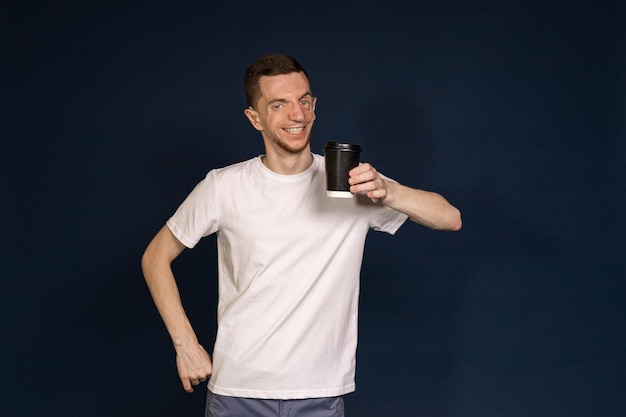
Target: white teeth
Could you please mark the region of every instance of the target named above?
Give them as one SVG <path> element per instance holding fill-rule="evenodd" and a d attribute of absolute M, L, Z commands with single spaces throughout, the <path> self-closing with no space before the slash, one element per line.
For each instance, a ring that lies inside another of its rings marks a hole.
<path fill-rule="evenodd" d="M 295 134 L 299 133 L 303 131 L 304 127 L 299 127 L 297 128 L 285 128 L 284 130 L 288 132 L 288 133 Z"/>

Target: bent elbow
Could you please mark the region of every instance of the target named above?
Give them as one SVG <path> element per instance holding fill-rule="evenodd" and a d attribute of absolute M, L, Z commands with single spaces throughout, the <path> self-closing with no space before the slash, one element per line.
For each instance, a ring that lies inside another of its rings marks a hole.
<path fill-rule="evenodd" d="M 460 214 L 451 225 L 449 231 L 457 231 L 461 230 L 462 226 L 462 220 L 460 216 Z"/>
<path fill-rule="evenodd" d="M 462 223 L 461 214 L 459 210 L 453 207 L 445 218 L 436 229 L 442 231 L 459 231 L 462 227 Z"/>
<path fill-rule="evenodd" d="M 143 273 L 146 274 L 146 272 L 150 267 L 153 261 L 148 249 L 146 249 L 141 257 L 140 261 L 140 265 Z"/>
<path fill-rule="evenodd" d="M 462 227 L 462 220 L 460 211 L 458 209 L 454 208 L 453 215 L 451 215 L 448 231 L 459 231 Z"/>

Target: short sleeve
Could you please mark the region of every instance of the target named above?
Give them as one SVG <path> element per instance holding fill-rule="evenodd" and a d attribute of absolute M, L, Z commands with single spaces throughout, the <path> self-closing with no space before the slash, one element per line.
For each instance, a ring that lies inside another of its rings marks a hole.
<path fill-rule="evenodd" d="M 374 230 L 388 233 L 393 235 L 404 223 L 408 219 L 408 215 L 381 204 L 372 202 L 366 195 L 360 194 L 357 196 L 359 204 L 367 207 L 369 227 Z M 388 181 L 396 182 L 396 181 L 382 174 L 380 174 L 382 178 Z"/>
<path fill-rule="evenodd" d="M 202 238 L 218 231 L 220 211 L 217 198 L 215 198 L 217 185 L 215 171 L 210 171 L 204 179 L 198 183 L 166 223 L 168 227 L 172 232 L 186 247 L 191 248 L 195 247 Z"/>

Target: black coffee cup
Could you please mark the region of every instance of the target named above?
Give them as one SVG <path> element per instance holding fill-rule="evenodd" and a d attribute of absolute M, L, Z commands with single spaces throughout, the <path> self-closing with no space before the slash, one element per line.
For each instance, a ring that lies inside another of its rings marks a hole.
<path fill-rule="evenodd" d="M 348 182 L 349 176 L 348 174 L 350 170 L 359 165 L 362 149 L 360 145 L 335 142 L 327 142 L 324 148 L 325 165 L 327 186 L 327 197 L 352 198 L 353 194 L 349 191 L 350 187 Z"/>

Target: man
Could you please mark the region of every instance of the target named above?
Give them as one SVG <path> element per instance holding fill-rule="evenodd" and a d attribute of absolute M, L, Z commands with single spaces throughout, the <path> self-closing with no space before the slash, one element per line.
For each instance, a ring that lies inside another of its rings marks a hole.
<path fill-rule="evenodd" d="M 459 211 L 438 194 L 406 187 L 381 175 L 367 162 L 350 171 L 350 191 L 356 195 L 352 200 L 326 197 L 323 156 L 312 154 L 310 144 L 316 100 L 311 91 L 307 74 L 295 59 L 281 54 L 270 54 L 257 59 L 246 71 L 245 85 L 248 108 L 244 112 L 253 127 L 261 133 L 266 151 L 264 155 L 220 169 L 211 170 L 190 194 L 149 244 L 142 258 L 143 272 L 154 301 L 174 344 L 179 375 L 184 389 L 188 391 L 209 377 L 206 416 L 344 416 L 342 395 L 354 391 L 358 293 L 360 270 L 366 234 L 371 229 L 394 233 L 408 219 L 437 230 L 459 230 L 462 224 Z M 171 263 L 186 247 L 193 248 L 201 238 L 213 233 L 218 235 L 218 277 L 219 281 L 218 330 L 212 358 L 199 342 L 181 303 Z"/>

